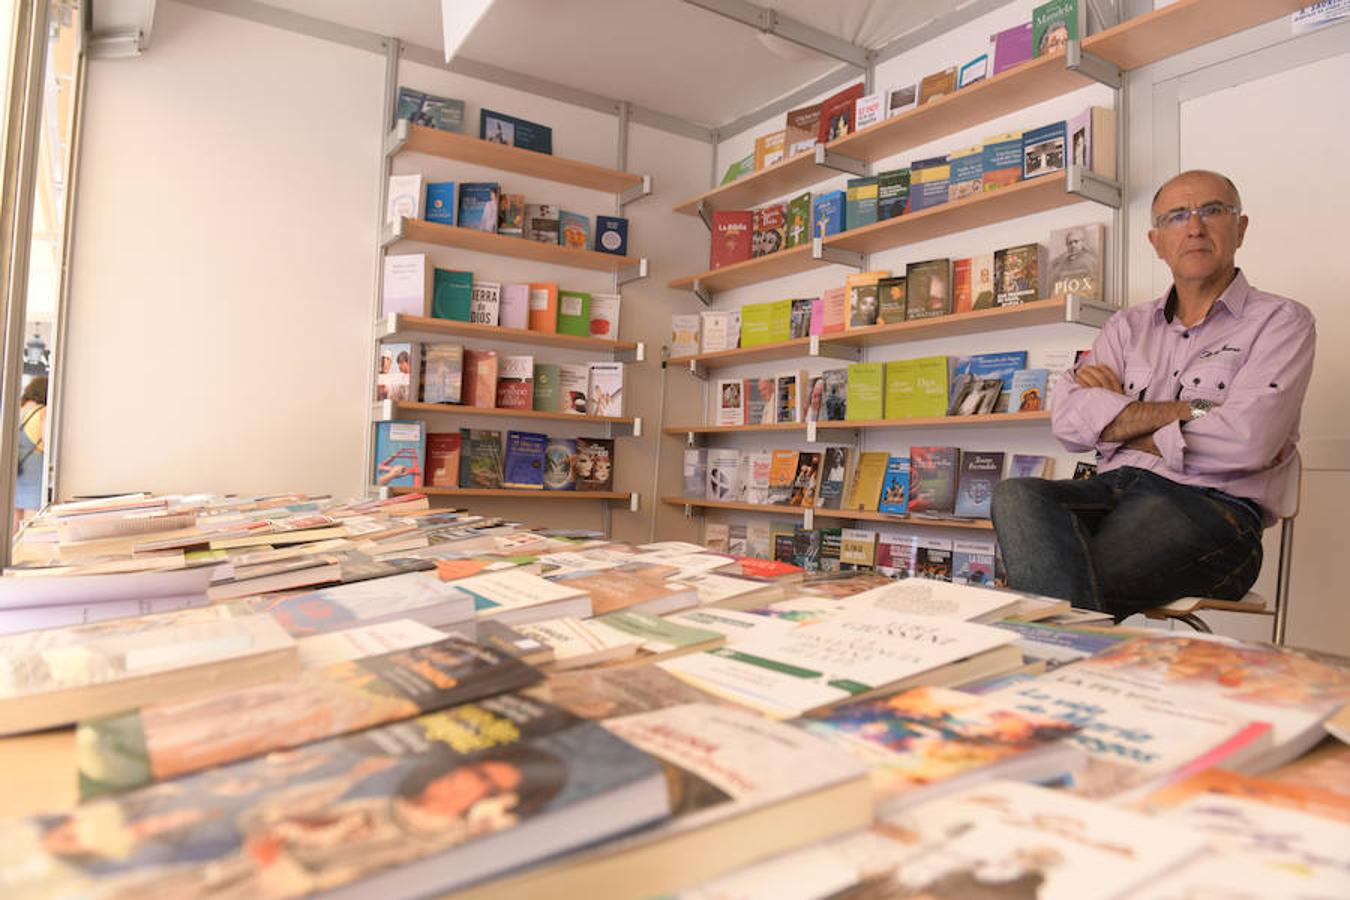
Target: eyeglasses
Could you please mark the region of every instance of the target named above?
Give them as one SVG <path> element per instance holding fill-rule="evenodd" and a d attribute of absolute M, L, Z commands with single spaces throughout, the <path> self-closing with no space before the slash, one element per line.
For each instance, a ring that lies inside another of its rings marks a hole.
<path fill-rule="evenodd" d="M 1240 214 L 1240 208 L 1234 205 L 1218 202 L 1210 202 L 1197 207 L 1177 209 L 1164 213 L 1156 217 L 1153 224 L 1155 228 L 1164 229 L 1178 229 L 1186 226 L 1192 215 L 1198 215 L 1203 223 L 1208 225 L 1223 216 Z"/>

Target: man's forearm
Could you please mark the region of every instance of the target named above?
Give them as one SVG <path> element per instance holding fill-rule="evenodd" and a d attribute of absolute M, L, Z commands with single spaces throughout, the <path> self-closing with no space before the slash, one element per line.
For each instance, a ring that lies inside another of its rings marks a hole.
<path fill-rule="evenodd" d="M 1134 401 L 1127 405 L 1102 431 L 1101 438 L 1104 442 L 1123 443 L 1144 435 L 1149 435 L 1173 421 L 1189 419 L 1190 405 L 1187 401 L 1163 402 Z"/>

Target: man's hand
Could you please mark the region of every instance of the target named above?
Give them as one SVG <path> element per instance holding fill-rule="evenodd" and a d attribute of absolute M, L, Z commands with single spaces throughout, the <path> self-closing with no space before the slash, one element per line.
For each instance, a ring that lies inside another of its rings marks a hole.
<path fill-rule="evenodd" d="M 1108 366 L 1096 364 L 1090 364 L 1082 367 L 1074 373 L 1075 382 L 1083 387 L 1093 387 L 1102 388 L 1117 394 L 1124 394 L 1121 380 Z"/>
<path fill-rule="evenodd" d="M 1161 457 L 1161 453 L 1154 440 L 1152 433 L 1136 436 L 1122 444 L 1122 449 L 1129 449 L 1147 453 Z"/>

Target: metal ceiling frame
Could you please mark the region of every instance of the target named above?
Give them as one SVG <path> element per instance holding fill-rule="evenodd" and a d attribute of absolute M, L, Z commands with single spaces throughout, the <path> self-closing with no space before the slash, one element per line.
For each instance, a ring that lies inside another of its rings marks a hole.
<path fill-rule="evenodd" d="M 867 68 L 869 52 L 865 48 L 829 34 L 792 18 L 780 15 L 775 10 L 759 6 L 744 0 L 681 0 L 686 4 L 697 7 L 754 28 L 762 33 L 774 35 L 797 45 L 861 69 Z"/>

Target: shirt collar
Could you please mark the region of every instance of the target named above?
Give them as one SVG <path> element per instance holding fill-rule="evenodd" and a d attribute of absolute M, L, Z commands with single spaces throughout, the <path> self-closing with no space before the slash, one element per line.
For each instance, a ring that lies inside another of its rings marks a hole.
<path fill-rule="evenodd" d="M 1233 317 L 1240 317 L 1245 307 L 1250 288 L 1240 267 L 1231 282 L 1216 300 L 1215 305 L 1222 304 Z M 1155 320 L 1160 318 L 1169 324 L 1174 320 L 1177 300 L 1174 284 L 1164 296 L 1155 301 Z"/>

